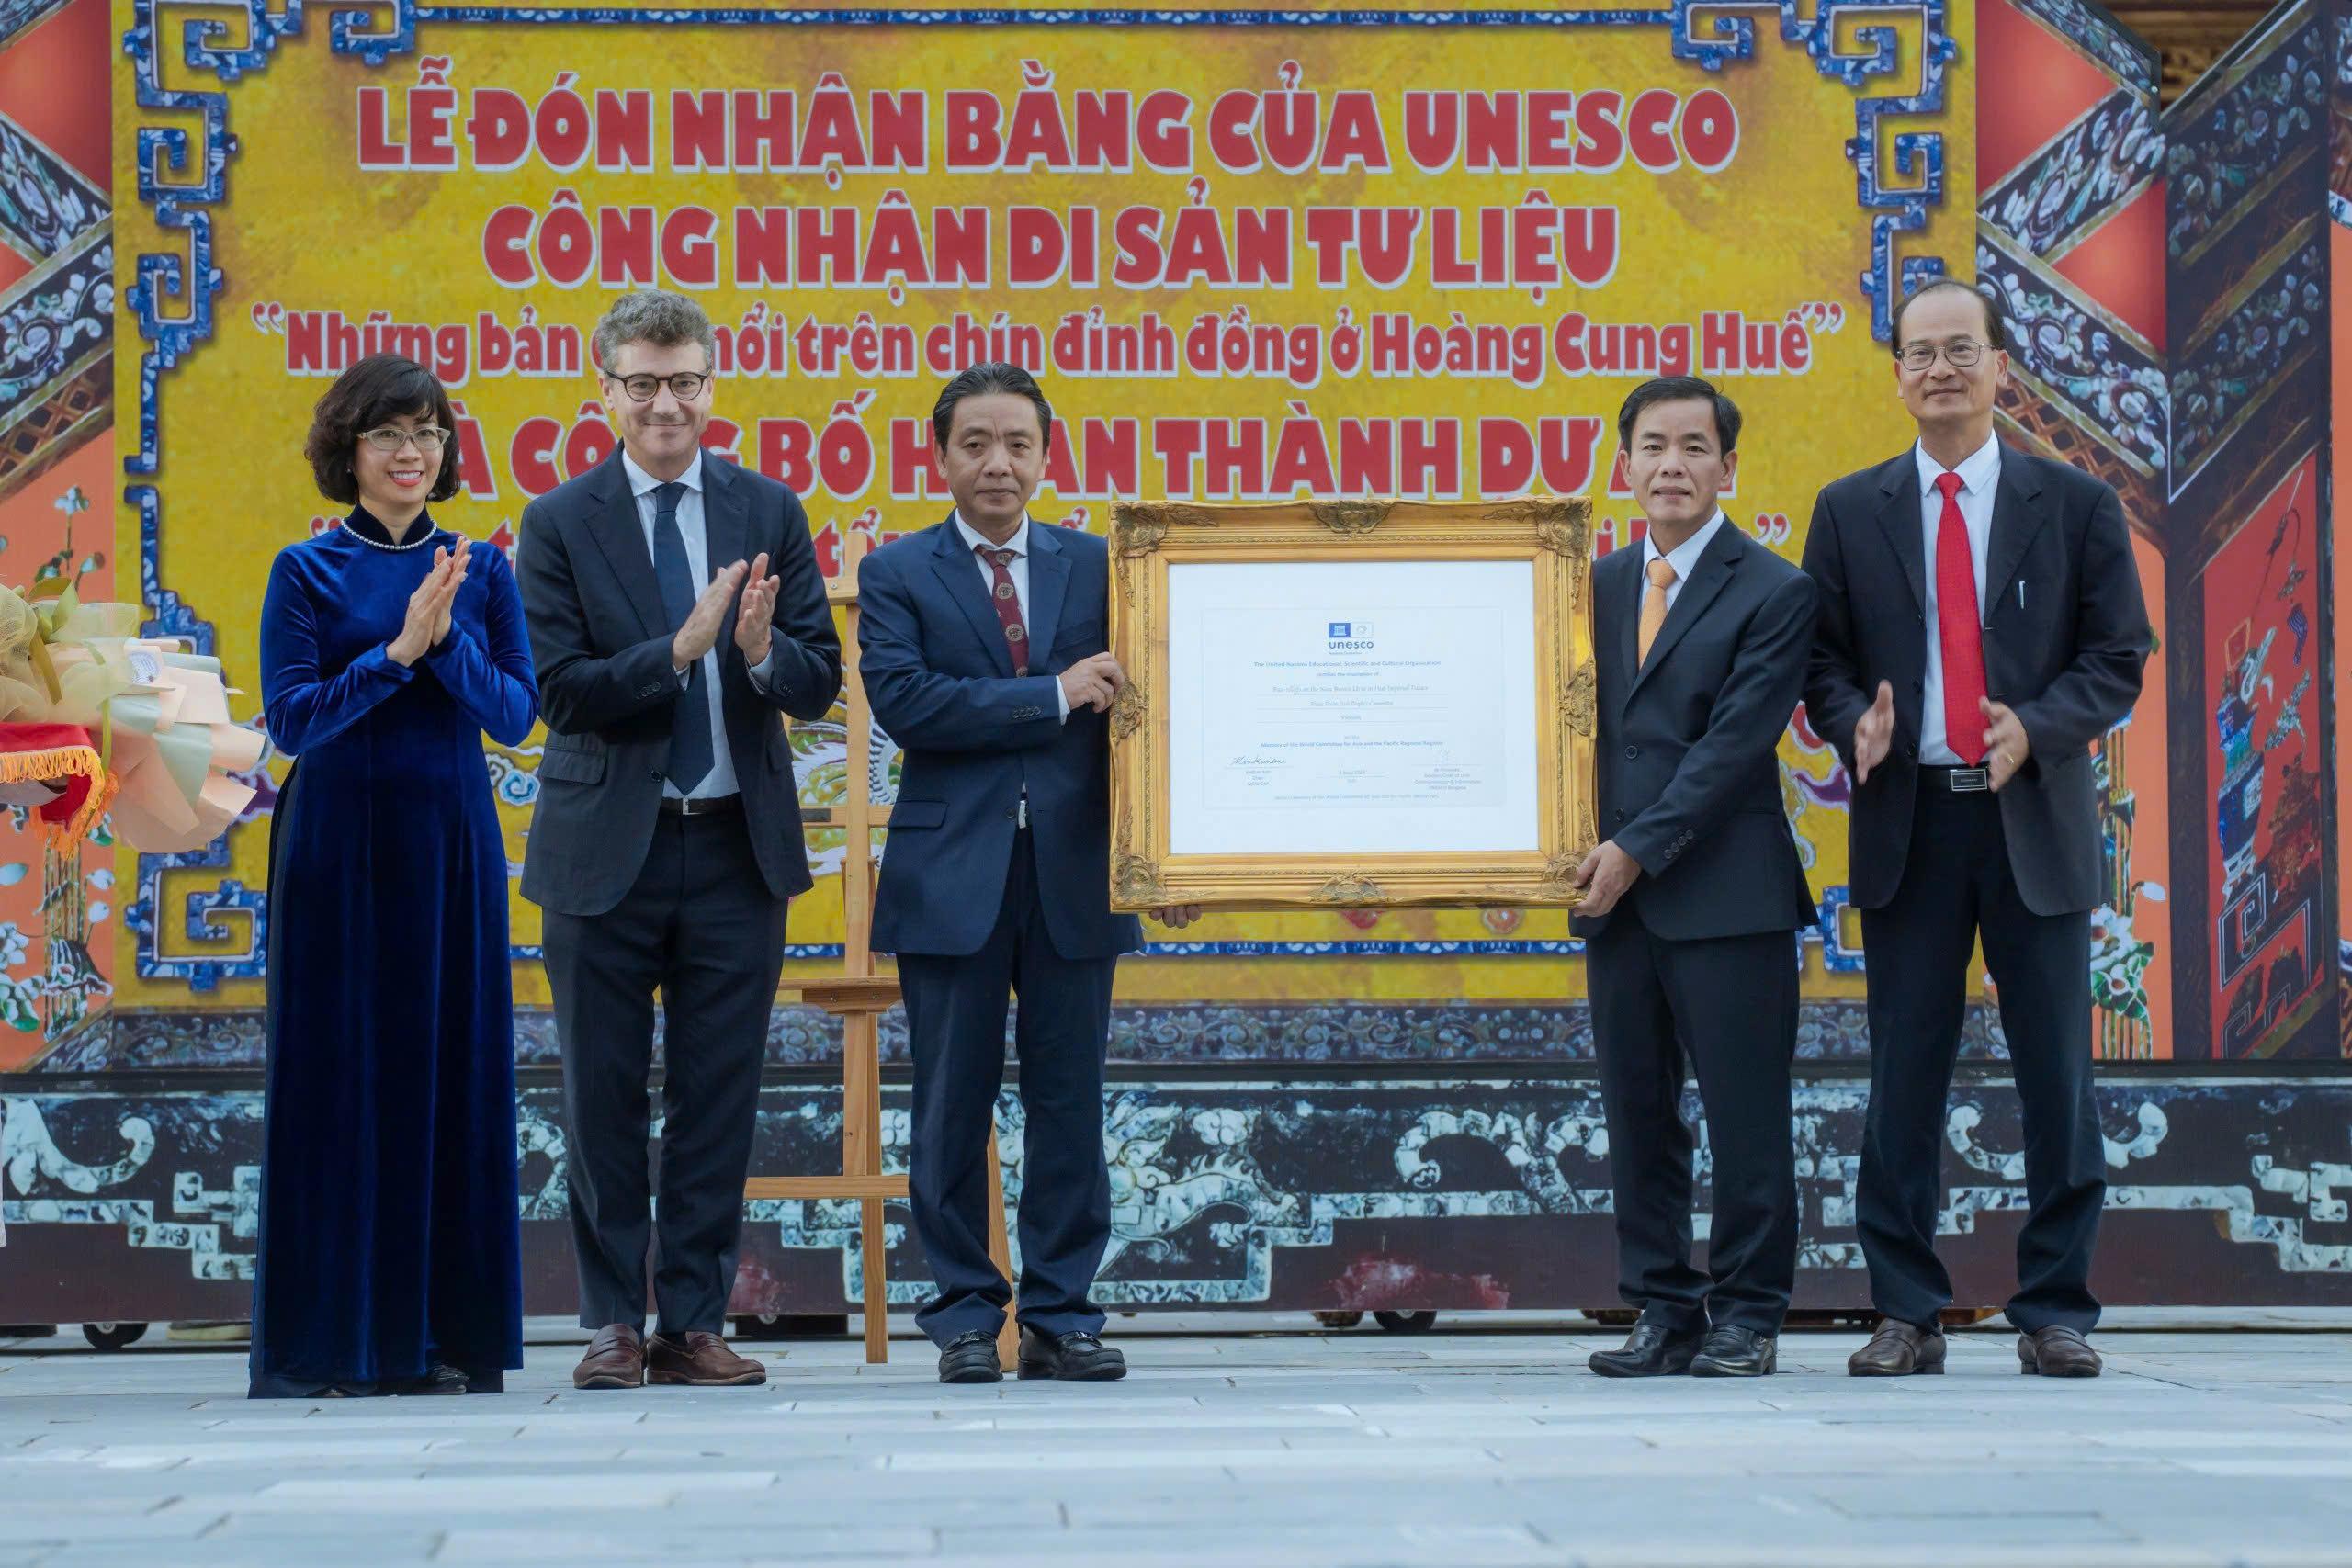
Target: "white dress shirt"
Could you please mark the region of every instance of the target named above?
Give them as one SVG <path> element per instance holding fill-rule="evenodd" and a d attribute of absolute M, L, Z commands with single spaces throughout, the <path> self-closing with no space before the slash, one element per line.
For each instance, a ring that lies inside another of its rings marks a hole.
<path fill-rule="evenodd" d="M 1919 761 L 1942 768 L 1964 765 L 1949 743 L 1945 725 L 1941 642 L 1939 617 L 1937 548 L 1944 500 L 1936 481 L 1946 470 L 1919 446 L 1914 449 L 1920 484 L 1924 553 L 1926 659 Z M 1967 534 L 1973 570 L 1980 627 L 1985 617 L 1985 574 L 1995 493 L 2001 467 L 2000 445 L 1996 435 L 1952 469 L 1962 481 L 1957 499 Z"/>
<path fill-rule="evenodd" d="M 1713 518 L 1671 552 L 1659 551 L 1655 533 L 1645 534 L 1644 562 L 1644 594 L 1645 598 L 1649 563 L 1659 558 L 1667 560 L 1676 575 L 1664 591 L 1667 606 L 1669 612 L 1692 570 L 1719 529 L 1728 522 L 1725 514 L 1719 507 Z"/>
<path fill-rule="evenodd" d="M 664 795 L 673 798 L 713 799 L 737 794 L 740 788 L 723 719 L 718 654 L 732 633 L 725 633 L 701 661 L 713 743 L 713 766 L 689 795 L 664 778 Z M 703 501 L 703 464 L 712 460 L 706 453 L 676 480 L 684 486 L 674 514 L 684 543 L 691 579 L 698 592 L 708 584 L 711 576 Z M 624 449 L 622 461 L 636 503 L 650 559 L 658 558 L 655 544 L 657 502 L 653 492 L 663 482 L 642 469 Z M 768 659 L 749 673 L 755 687 L 765 692 L 775 655 L 773 641 Z M 687 671 L 676 671 L 680 687 L 687 685 Z"/>
<path fill-rule="evenodd" d="M 1024 629 L 1031 626 L 1028 547 L 1032 522 L 1025 517 L 1014 534 L 1000 547 L 985 537 L 962 520 L 959 510 L 954 516 L 954 524 L 989 594 L 993 596 L 995 581 L 992 566 L 977 552 L 981 548 L 1006 549 L 1014 553 L 1007 567 Z M 1069 713 L 1069 696 L 1057 677 L 1055 682 L 1060 719 L 1066 722 Z"/>

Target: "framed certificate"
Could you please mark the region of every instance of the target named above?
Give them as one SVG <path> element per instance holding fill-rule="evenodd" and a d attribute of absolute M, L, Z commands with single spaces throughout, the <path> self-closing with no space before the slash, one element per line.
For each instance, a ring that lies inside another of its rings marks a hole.
<path fill-rule="evenodd" d="M 1129 678 L 1112 710 L 1112 902 L 1124 910 L 1185 903 L 1222 908 L 1574 905 L 1573 870 L 1595 841 L 1589 504 L 1581 499 L 1536 498 L 1498 502 L 1337 502 L 1273 506 L 1136 502 L 1114 508 L 1111 648 Z"/>

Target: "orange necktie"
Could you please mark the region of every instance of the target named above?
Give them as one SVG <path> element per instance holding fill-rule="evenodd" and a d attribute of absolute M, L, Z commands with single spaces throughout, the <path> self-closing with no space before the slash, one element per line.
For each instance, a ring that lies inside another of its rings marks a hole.
<path fill-rule="evenodd" d="M 1659 557 L 1646 563 L 1647 586 L 1643 600 L 1637 629 L 1637 666 L 1645 662 L 1654 641 L 1668 614 L 1667 588 L 1677 580 L 1677 574 L 1668 560 Z"/>

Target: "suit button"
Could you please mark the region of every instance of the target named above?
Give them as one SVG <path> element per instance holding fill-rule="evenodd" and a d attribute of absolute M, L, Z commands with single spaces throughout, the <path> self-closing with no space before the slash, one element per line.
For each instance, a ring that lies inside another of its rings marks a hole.
<path fill-rule="evenodd" d="M 1627 745 L 1624 750 L 1624 755 L 1627 760 L 1638 759 L 1640 753 L 1639 747 L 1633 745 Z"/>
<path fill-rule="evenodd" d="M 1905 746 L 1905 753 L 1907 760 L 1916 761 L 1917 756 L 1917 747 Z"/>
<path fill-rule="evenodd" d="M 1915 693 L 1924 693 L 1924 680 L 1916 678 L 1911 683 Z"/>
<path fill-rule="evenodd" d="M 662 774 L 657 770 L 650 773 L 650 777 L 652 782 L 658 784 L 662 781 Z"/>
<path fill-rule="evenodd" d="M 1622 824 L 1626 820 L 1626 816 L 1625 812 L 1622 810 L 1615 811 L 1615 819 L 1617 823 Z"/>
<path fill-rule="evenodd" d="M 1013 820 L 1016 817 L 1016 810 L 1012 808 L 1006 808 L 1002 814 L 1004 820 Z"/>

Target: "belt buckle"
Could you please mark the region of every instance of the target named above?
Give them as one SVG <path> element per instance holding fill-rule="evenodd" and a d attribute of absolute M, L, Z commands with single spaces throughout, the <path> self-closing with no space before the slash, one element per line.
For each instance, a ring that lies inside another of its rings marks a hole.
<path fill-rule="evenodd" d="M 1955 793 L 1976 793 L 1988 791 L 1990 787 L 1989 768 L 1982 766 L 1973 767 L 1955 767 L 1949 772 L 1949 788 Z"/>

